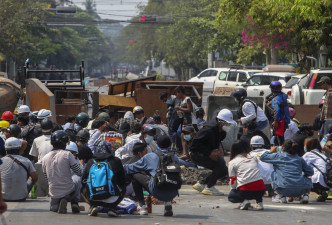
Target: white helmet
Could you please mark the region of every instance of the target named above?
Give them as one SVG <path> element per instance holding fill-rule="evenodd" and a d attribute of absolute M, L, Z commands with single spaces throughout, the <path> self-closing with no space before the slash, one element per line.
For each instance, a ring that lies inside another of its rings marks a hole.
<path fill-rule="evenodd" d="M 18 111 L 17 109 L 18 114 L 25 113 L 30 113 L 31 112 L 29 106 L 25 105 L 21 105 L 18 109 Z"/>
<path fill-rule="evenodd" d="M 77 144 L 71 141 L 70 142 L 70 143 L 66 145 L 66 146 L 65 150 L 78 153 L 78 149 Z"/>
<path fill-rule="evenodd" d="M 42 109 L 38 112 L 37 119 L 42 119 L 51 117 L 52 115 L 50 110 Z"/>
<path fill-rule="evenodd" d="M 264 146 L 264 139 L 260 136 L 257 135 L 257 136 L 252 137 L 250 142 L 250 146 L 251 145 L 254 147 L 259 147 Z"/>
<path fill-rule="evenodd" d="M 22 145 L 22 140 L 14 137 L 12 137 L 8 138 L 5 142 L 5 150 L 20 149 Z"/>
<path fill-rule="evenodd" d="M 227 109 L 223 109 L 221 110 L 220 110 L 217 116 L 217 119 L 221 120 L 227 122 L 225 123 L 233 124 L 234 120 L 233 119 L 233 115 L 231 111 Z"/>

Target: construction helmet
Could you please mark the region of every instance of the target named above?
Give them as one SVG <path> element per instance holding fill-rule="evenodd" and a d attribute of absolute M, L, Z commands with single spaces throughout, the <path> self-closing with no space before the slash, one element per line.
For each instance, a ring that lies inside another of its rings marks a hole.
<path fill-rule="evenodd" d="M 10 121 L 14 120 L 14 116 L 12 112 L 10 111 L 5 111 L 2 115 L 1 119 L 4 120 Z"/>
<path fill-rule="evenodd" d="M 52 116 L 51 111 L 46 109 L 41 109 L 38 113 L 37 118 L 40 119 L 48 118 Z"/>
<path fill-rule="evenodd" d="M 88 125 L 89 121 L 89 117 L 87 113 L 83 112 L 82 112 L 77 115 L 75 120 L 77 124 L 78 124 L 82 127 L 84 128 Z"/>
<path fill-rule="evenodd" d="M 10 123 L 8 121 L 4 120 L 3 120 L 1 121 L 0 122 L 0 127 L 1 129 L 5 129 L 9 127 Z"/>
<path fill-rule="evenodd" d="M 239 101 L 243 100 L 247 97 L 247 93 L 245 89 L 241 88 L 237 88 L 239 89 L 234 90 L 231 94 L 230 96 L 238 100 Z"/>
<path fill-rule="evenodd" d="M 22 140 L 19 139 L 15 137 L 12 137 L 8 138 L 5 142 L 5 150 L 20 149 L 22 145 Z"/>
<path fill-rule="evenodd" d="M 17 137 L 19 137 L 21 133 L 21 128 L 16 124 L 12 124 L 7 128 L 7 132 L 9 132 L 12 136 Z"/>
<path fill-rule="evenodd" d="M 272 92 L 281 91 L 282 87 L 282 84 L 278 81 L 272 81 L 270 84 L 270 88 Z"/>
<path fill-rule="evenodd" d="M 17 110 L 18 115 L 19 114 L 24 113 L 30 113 L 31 112 L 29 106 L 25 105 L 21 105 Z"/>
<path fill-rule="evenodd" d="M 41 128 L 43 132 L 48 132 L 52 131 L 53 127 L 53 123 L 50 119 L 46 118 L 44 119 L 40 122 Z"/>
<path fill-rule="evenodd" d="M 83 142 L 87 142 L 89 140 L 90 136 L 89 131 L 85 129 L 81 129 L 76 135 L 76 136 L 79 140 Z"/>
<path fill-rule="evenodd" d="M 65 148 L 69 141 L 69 137 L 65 131 L 61 130 L 58 130 L 53 133 L 52 132 L 51 139 L 51 143 L 54 148 L 59 149 L 65 149 Z"/>
<path fill-rule="evenodd" d="M 144 111 L 142 107 L 140 106 L 135 106 L 133 110 L 134 115 L 135 114 L 140 113 L 144 113 Z"/>

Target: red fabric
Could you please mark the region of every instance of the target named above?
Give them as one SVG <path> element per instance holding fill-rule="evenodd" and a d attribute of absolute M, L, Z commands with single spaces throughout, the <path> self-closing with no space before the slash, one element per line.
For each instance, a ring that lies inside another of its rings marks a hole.
<path fill-rule="evenodd" d="M 259 181 L 252 182 L 244 185 L 238 188 L 239 190 L 246 191 L 261 191 L 265 190 L 265 185 L 263 181 L 264 180 L 257 180 Z"/>
<path fill-rule="evenodd" d="M 230 177 L 231 185 L 233 185 L 235 180 L 236 180 L 236 177 L 234 176 L 232 177 Z"/>
<path fill-rule="evenodd" d="M 279 136 L 284 136 L 284 131 L 285 119 L 283 119 L 277 122 L 278 123 L 278 127 L 275 132 L 276 135 Z"/>

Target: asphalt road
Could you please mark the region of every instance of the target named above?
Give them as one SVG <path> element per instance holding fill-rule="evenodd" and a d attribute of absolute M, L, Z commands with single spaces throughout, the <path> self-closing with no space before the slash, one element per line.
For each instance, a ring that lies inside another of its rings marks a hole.
<path fill-rule="evenodd" d="M 173 206 L 174 217 L 163 217 L 163 206 L 159 205 L 153 206 L 153 212 L 147 216 L 123 215 L 116 218 L 110 218 L 105 214 L 99 214 L 98 217 L 88 217 L 87 212 L 88 204 L 82 203 L 86 209 L 84 212 L 74 215 L 69 212 L 66 215 L 49 212 L 49 198 L 28 199 L 25 203 L 8 203 L 8 211 L 4 214 L 8 225 L 38 225 L 45 224 L 56 225 L 60 224 L 83 225 L 107 225 L 113 224 L 120 225 L 179 225 L 230 224 L 297 224 L 301 223 L 306 224 L 330 224 L 332 220 L 332 199 L 324 203 L 313 202 L 316 196 L 313 193 L 310 197 L 311 202 L 307 205 L 302 205 L 297 201 L 285 204 L 271 202 L 271 198 L 265 197 L 264 200 L 265 211 L 259 211 L 251 210 L 245 211 L 237 209 L 238 204 L 233 204 L 227 201 L 227 196 L 216 197 L 214 196 L 205 196 L 192 189 L 191 186 L 183 186 L 180 192 L 180 196 L 176 198 L 176 202 Z M 226 186 L 218 186 L 218 189 L 228 193 L 230 187 Z"/>

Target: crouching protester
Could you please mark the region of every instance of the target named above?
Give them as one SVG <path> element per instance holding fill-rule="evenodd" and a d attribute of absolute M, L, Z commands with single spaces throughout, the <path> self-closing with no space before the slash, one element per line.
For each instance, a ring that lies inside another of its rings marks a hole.
<path fill-rule="evenodd" d="M 21 148 L 23 139 L 18 139 L 14 137 L 9 137 L 5 142 L 5 148 L 7 155 L 2 158 L 1 157 L 2 163 L 0 166 L 1 178 L 2 191 L 3 199 L 6 201 L 14 201 L 16 202 L 25 201 L 28 195 L 32 188 L 33 184 L 37 182 L 38 178 L 36 171 L 34 167 L 29 159 L 19 155 L 23 152 Z"/>
<path fill-rule="evenodd" d="M 307 204 L 309 200 L 308 194 L 309 194 L 312 187 L 312 183 L 309 177 L 314 174 L 313 168 L 307 164 L 303 158 L 297 155 L 297 151 L 298 145 L 291 140 L 287 140 L 282 147 L 282 152 L 275 153 L 265 152 L 260 157 L 260 161 L 268 163 L 273 164 L 274 170 L 271 175 L 272 181 L 272 187 L 279 195 L 273 199 L 274 202 L 287 203 L 286 197 L 300 197 L 300 203 Z"/>
<path fill-rule="evenodd" d="M 193 139 L 190 148 L 190 157 L 193 162 L 198 165 L 206 168 L 212 170 L 212 173 L 203 179 L 197 182 L 193 187 L 196 190 L 206 195 L 221 196 L 225 194 L 221 192 L 214 187 L 216 184 L 217 180 L 226 176 L 228 171 L 226 164 L 222 156 L 224 150 L 220 150 L 221 142 L 225 138 L 230 126 L 233 122 L 233 115 L 231 111 L 227 109 L 222 109 L 218 114 L 215 121 L 211 121 L 207 124 L 201 129 L 199 131 Z"/>
<path fill-rule="evenodd" d="M 113 155 L 112 152 L 102 152 L 100 153 L 95 153 L 90 160 L 86 163 L 84 171 L 82 177 L 82 187 L 81 191 L 84 201 L 88 203 L 90 207 L 88 214 L 90 216 L 96 216 L 100 213 L 106 213 L 110 217 L 117 217 L 116 207 L 123 199 L 126 191 L 125 182 L 125 175 L 121 160 Z"/>
<path fill-rule="evenodd" d="M 133 179 L 138 183 L 153 196 L 159 200 L 164 202 L 164 216 L 173 216 L 172 205 L 172 200 L 179 194 L 178 191 L 182 185 L 181 174 L 180 176 L 181 170 L 177 158 L 174 153 L 170 152 L 169 151 L 171 145 L 171 141 L 169 137 L 165 135 L 159 137 L 157 141 L 158 145 L 158 151 L 155 153 L 149 153 L 143 156 L 141 159 L 134 163 L 124 165 L 124 169 L 126 174 L 133 174 Z M 139 213 L 142 215 L 147 215 L 147 206 L 145 202 L 142 202 L 142 198 L 140 198 L 140 208 Z M 142 189 L 135 188 L 135 193 L 138 197 L 142 193 Z M 141 173 L 144 172 L 145 174 Z"/>
<path fill-rule="evenodd" d="M 249 154 L 250 150 L 248 145 L 242 141 L 237 141 L 232 145 L 229 166 L 229 170 L 230 184 L 232 189 L 228 195 L 228 200 L 233 203 L 241 203 L 239 207 L 242 210 L 248 210 L 251 205 L 249 200 L 255 199 L 256 201 L 255 209 L 260 210 L 264 210 L 263 204 L 263 200 L 262 198 L 265 192 L 265 185 L 262 178 L 261 173 L 258 167 L 258 162 L 257 158 L 252 156 Z"/>
<path fill-rule="evenodd" d="M 71 202 L 72 213 L 79 213 L 80 209 L 78 203 L 80 199 L 80 182 L 77 178 L 75 181 L 72 178 L 71 169 L 77 176 L 81 176 L 81 170 L 73 154 L 69 151 L 65 150 L 66 145 L 69 141 L 69 137 L 63 130 L 59 130 L 52 133 L 51 138 L 51 143 L 53 147 L 52 151 L 45 155 L 42 161 L 42 168 L 49 185 L 49 194 L 51 197 L 50 207 L 50 211 L 57 212 L 61 214 L 67 213 L 67 201 Z"/>
<path fill-rule="evenodd" d="M 322 150 L 319 140 L 315 138 L 310 137 L 305 139 L 304 146 L 304 151 L 306 152 L 303 156 L 303 158 L 307 164 L 313 166 L 314 170 L 314 173 L 312 177 L 311 175 L 311 180 L 313 184 L 313 187 L 311 191 L 315 192 L 319 195 L 316 200 L 318 202 L 325 202 L 328 197 L 328 193 L 329 187 L 326 183 L 324 178 L 324 174 L 326 174 L 327 170 L 327 162 L 328 158 L 321 152 Z"/>

